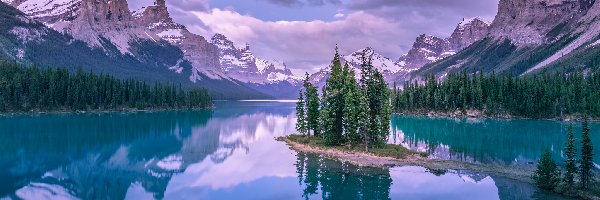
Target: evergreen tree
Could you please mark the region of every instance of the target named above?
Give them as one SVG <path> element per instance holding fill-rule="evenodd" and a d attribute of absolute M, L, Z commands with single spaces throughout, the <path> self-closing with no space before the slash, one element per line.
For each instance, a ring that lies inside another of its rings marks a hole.
<path fill-rule="evenodd" d="M 582 189 L 588 189 L 591 181 L 593 177 L 592 171 L 594 166 L 593 161 L 593 145 L 589 133 L 589 127 L 587 117 L 582 124 L 582 141 L 580 167 L 580 181 Z"/>
<path fill-rule="evenodd" d="M 360 95 L 359 96 L 359 103 L 358 116 L 359 120 L 357 125 L 358 129 L 358 133 L 360 136 L 365 147 L 365 151 L 368 152 L 371 139 L 371 137 L 369 134 L 369 124 L 370 120 L 367 118 L 369 118 L 370 108 L 369 110 L 367 95 L 366 95 L 361 91 L 359 91 Z"/>
<path fill-rule="evenodd" d="M 571 187 L 574 183 L 574 177 L 577 172 L 576 159 L 575 139 L 573 131 L 573 125 L 569 123 L 567 130 L 567 143 L 564 150 L 565 154 L 565 172 L 563 178 L 563 182 L 567 187 Z"/>
<path fill-rule="evenodd" d="M 340 56 L 337 48 L 332 62 L 330 75 L 326 82 L 326 84 L 323 89 L 323 95 L 321 104 L 322 108 L 321 114 L 322 125 L 325 142 L 328 145 L 338 145 L 342 142 L 342 138 L 344 129 L 343 119 L 344 115 L 344 103 L 345 99 L 344 95 L 344 81 L 345 79 L 343 70 L 341 64 Z"/>
<path fill-rule="evenodd" d="M 364 120 L 368 121 L 366 133 L 369 139 L 369 144 L 376 145 L 382 145 L 387 141 L 389 134 L 389 121 L 391 112 L 390 103 L 390 92 L 385 81 L 382 74 L 372 66 L 372 58 L 367 56 L 364 51 L 362 57 L 361 74 L 362 76 L 360 82 L 361 87 L 366 96 L 369 109 L 368 117 Z"/>
<path fill-rule="evenodd" d="M 298 100 L 296 107 L 296 115 L 297 117 L 296 128 L 298 131 L 300 133 L 304 135 L 307 133 L 307 124 L 305 112 L 305 105 L 303 92 L 304 91 L 300 90 Z"/>
<path fill-rule="evenodd" d="M 305 81 L 304 79 L 305 95 L 306 112 L 307 130 L 309 135 L 311 130 L 315 136 L 319 136 L 319 118 L 320 114 L 319 107 L 320 102 L 318 94 L 317 87 L 313 85 L 309 82 L 309 76 L 307 72 Z"/>
<path fill-rule="evenodd" d="M 542 189 L 548 190 L 552 190 L 556 187 L 559 180 L 559 175 L 556 164 L 551 157 L 551 153 L 549 149 L 546 149 L 543 154 L 538 163 L 537 168 L 532 178 L 537 186 Z"/>
<path fill-rule="evenodd" d="M 345 136 L 350 144 L 353 145 L 361 142 L 360 137 L 358 130 L 359 130 L 360 113 L 360 100 L 361 94 L 356 81 L 355 75 L 353 70 L 349 68 L 346 63 L 344 70 L 346 72 L 345 87 L 344 85 L 345 91 L 344 114 L 343 118 L 344 124 L 344 128 Z"/>

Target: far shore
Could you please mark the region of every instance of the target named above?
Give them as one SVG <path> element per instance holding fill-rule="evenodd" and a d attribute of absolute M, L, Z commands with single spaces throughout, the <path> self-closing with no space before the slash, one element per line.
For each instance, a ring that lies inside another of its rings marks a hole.
<path fill-rule="evenodd" d="M 210 110 L 215 108 L 215 105 L 207 108 L 195 108 L 187 109 L 189 108 L 173 109 L 166 109 L 162 108 L 152 109 L 117 109 L 97 110 L 75 111 L 64 110 L 44 111 L 35 111 L 35 110 L 27 112 L 7 112 L 1 113 L 0 111 L 0 116 L 16 116 L 35 115 L 68 114 L 97 114 L 120 113 L 150 113 L 155 112 L 178 111 L 191 111 Z"/>
<path fill-rule="evenodd" d="M 570 115 L 566 115 L 561 117 L 541 118 L 535 118 L 515 116 L 508 114 L 504 114 L 490 115 L 480 111 L 476 110 L 468 110 L 463 113 L 459 111 L 451 112 L 433 112 L 435 111 L 427 112 L 397 112 L 393 113 L 394 115 L 413 116 L 420 116 L 438 118 L 463 119 L 491 119 L 514 120 L 537 120 L 560 121 L 581 121 L 584 119 L 584 115 L 580 114 Z M 600 122 L 600 118 L 589 118 L 589 121 Z"/>

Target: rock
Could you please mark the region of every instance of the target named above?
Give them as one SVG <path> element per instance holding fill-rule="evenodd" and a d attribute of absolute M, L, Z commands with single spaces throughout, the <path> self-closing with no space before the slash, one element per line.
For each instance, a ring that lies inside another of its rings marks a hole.
<path fill-rule="evenodd" d="M 419 36 L 408 53 L 400 58 L 398 62 L 403 62 L 410 71 L 418 70 L 425 65 L 453 55 L 474 43 L 484 38 L 488 34 L 489 23 L 483 19 L 478 17 L 466 19 L 459 23 L 449 38 L 441 38 L 424 34 Z M 399 76 L 396 81 L 401 83 L 409 77 L 403 76 Z"/>

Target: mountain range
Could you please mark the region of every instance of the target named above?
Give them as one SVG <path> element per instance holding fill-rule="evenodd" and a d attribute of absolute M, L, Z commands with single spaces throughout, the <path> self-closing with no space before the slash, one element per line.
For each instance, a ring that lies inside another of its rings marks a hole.
<path fill-rule="evenodd" d="M 100 1 L 90 0 L 1 0 L 14 8 L 2 4 L 2 29 L 0 33 L 0 46 L 1 58 L 27 64 L 50 67 L 65 67 L 73 70 L 80 69 L 101 73 L 106 73 L 125 78 L 133 78 L 149 81 L 174 82 L 189 87 L 199 86 L 207 88 L 216 99 L 261 99 L 272 98 L 281 91 L 273 92 L 272 88 L 292 88 L 299 84 L 299 78 L 294 76 L 284 63 L 257 58 L 252 53 L 249 46 L 239 49 L 222 34 L 217 34 L 209 41 L 203 37 L 190 32 L 185 26 L 174 22 L 169 13 L 164 0 L 156 0 L 153 4 L 136 11 L 129 11 L 127 0 Z"/>
<path fill-rule="evenodd" d="M 174 21 L 169 14 L 165 0 L 159 0 L 138 10 L 130 11 L 126 0 L 99 1 L 95 0 L 0 0 L 0 59 L 16 61 L 23 64 L 50 67 L 65 67 L 72 70 L 82 70 L 109 74 L 124 78 L 132 78 L 148 81 L 173 82 L 188 87 L 206 87 L 216 99 L 245 99 L 294 98 L 302 85 L 302 78 L 293 74 L 283 61 L 259 58 L 254 55 L 249 44 L 239 45 L 227 38 L 227 33 L 217 33 L 208 40 L 202 36 L 190 32 L 185 26 Z M 491 23 L 480 17 L 463 19 L 448 38 L 444 38 L 423 34 L 417 37 L 411 49 L 404 55 L 398 58 L 389 58 L 368 47 L 343 56 L 342 61 L 349 64 L 358 76 L 360 71 L 360 59 L 364 53 L 373 58 L 373 65 L 383 73 L 390 86 L 395 82 L 401 85 L 406 81 L 421 81 L 430 74 L 442 80 L 450 73 L 480 71 L 486 73 L 506 73 L 523 75 L 539 73 L 585 71 L 599 66 L 600 60 L 600 4 L 594 0 L 500 0 L 497 15 Z M 321 70 L 310 75 L 309 80 L 322 87 L 328 75 L 328 65 Z"/>
<path fill-rule="evenodd" d="M 484 19 L 477 17 L 463 20 L 457 26 L 449 38 L 441 38 L 425 34 L 418 36 L 411 49 L 404 55 L 394 62 L 375 53 L 375 60 L 385 58 L 374 63 L 387 63 L 378 67 L 387 68 L 391 62 L 396 66 L 386 73 L 386 79 L 391 86 L 394 82 L 401 86 L 407 81 L 416 81 L 422 83 L 426 76 L 432 75 L 441 80 L 445 79 L 449 73 L 476 72 L 521 75 L 548 73 L 564 73 L 581 72 L 586 73 L 593 69 L 600 67 L 600 2 L 593 0 L 500 0 L 497 14 L 492 22 L 488 22 Z M 311 81 L 319 85 L 323 84 L 329 70 L 325 69 L 311 76 Z M 373 49 L 367 49 L 366 54 L 373 54 Z M 345 56 L 343 60 L 353 60 Z M 360 54 L 361 50 L 352 55 Z M 358 70 L 357 66 L 350 64 Z"/>

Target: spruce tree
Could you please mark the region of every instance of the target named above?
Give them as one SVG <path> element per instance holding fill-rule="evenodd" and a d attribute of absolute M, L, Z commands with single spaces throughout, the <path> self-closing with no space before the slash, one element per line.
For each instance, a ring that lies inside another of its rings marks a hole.
<path fill-rule="evenodd" d="M 359 92 L 359 99 L 358 118 L 360 119 L 357 124 L 358 132 L 360 136 L 365 147 L 365 151 L 368 152 L 371 138 L 369 134 L 369 126 L 370 122 L 369 117 L 370 109 L 369 109 L 367 96 L 362 90 L 360 91 Z"/>
<path fill-rule="evenodd" d="M 563 178 L 563 182 L 567 187 L 571 187 L 574 183 L 574 177 L 577 172 L 576 159 L 576 154 L 575 139 L 573 131 L 573 125 L 569 123 L 567 130 L 567 142 L 564 150 L 565 154 L 565 172 Z"/>
<path fill-rule="evenodd" d="M 556 164 L 551 157 L 551 153 L 549 149 L 546 149 L 542 155 L 538 163 L 537 168 L 532 178 L 537 186 L 542 189 L 548 190 L 552 190 L 556 187 L 559 180 L 559 175 Z"/>
<path fill-rule="evenodd" d="M 296 115 L 297 117 L 296 128 L 298 132 L 304 135 L 306 135 L 307 131 L 307 125 L 305 112 L 305 108 L 304 95 L 302 90 L 300 90 L 298 99 L 296 107 Z"/>
<path fill-rule="evenodd" d="M 589 127 L 587 117 L 582 124 L 582 141 L 580 167 L 580 181 L 582 189 L 588 189 L 591 181 L 593 177 L 592 170 L 594 166 L 593 161 L 593 145 L 589 133 Z"/>
<path fill-rule="evenodd" d="M 305 94 L 306 114 L 306 118 L 307 132 L 309 135 L 311 130 L 314 136 L 319 136 L 319 124 L 320 110 L 319 112 L 320 102 L 317 89 L 318 88 L 309 82 L 309 76 L 307 72 L 305 81 L 304 79 Z"/>
<path fill-rule="evenodd" d="M 323 96 L 321 102 L 322 107 L 321 116 L 321 120 L 323 124 L 323 132 L 326 145 L 339 145 L 342 141 L 343 127 L 344 95 L 344 73 L 341 64 L 340 55 L 336 46 L 336 52 L 332 62 L 330 75 L 326 82 L 326 84 L 323 89 Z"/>
<path fill-rule="evenodd" d="M 344 69 L 347 73 L 346 74 L 345 87 L 344 85 L 345 91 L 344 116 L 343 115 L 345 137 L 351 145 L 361 142 L 359 132 L 358 133 L 360 117 L 359 116 L 360 97 L 361 95 L 355 78 L 354 71 L 348 67 L 347 63 Z"/>

